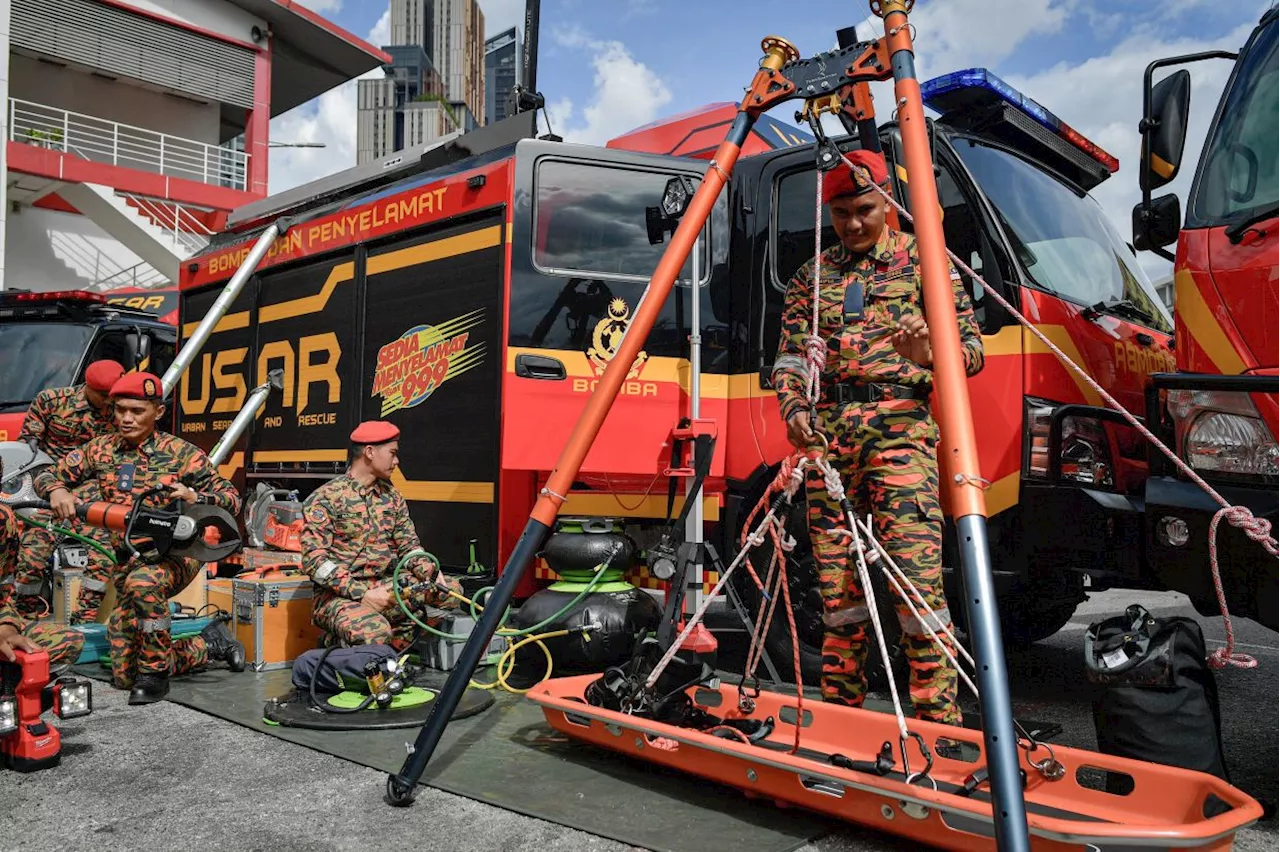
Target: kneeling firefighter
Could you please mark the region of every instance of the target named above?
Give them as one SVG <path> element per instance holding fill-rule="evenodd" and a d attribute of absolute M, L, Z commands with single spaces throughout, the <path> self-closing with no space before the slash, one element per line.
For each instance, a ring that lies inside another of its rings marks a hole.
<path fill-rule="evenodd" d="M 15 662 L 14 648 L 31 653 L 47 651 L 51 669 L 74 663 L 83 649 L 84 636 L 79 630 L 62 628 L 49 623 L 26 619 L 15 605 L 13 577 L 19 549 L 20 534 L 17 518 L 8 505 L 0 503 L 0 661 Z"/>
<path fill-rule="evenodd" d="M 110 390 L 124 373 L 124 368 L 114 360 L 97 360 L 86 368 L 82 385 L 41 390 L 33 400 L 24 419 L 19 440 L 34 445 L 57 463 L 72 451 L 101 435 L 115 430 L 115 419 L 109 396 Z M 55 549 L 54 533 L 34 524 L 24 524 L 16 571 L 17 609 L 26 617 L 36 617 L 44 607 L 40 597 L 45 573 Z M 111 560 L 92 548 L 87 548 L 88 563 L 82 577 L 78 599 L 68 617 L 70 624 L 95 621 L 111 575 Z M 74 532 L 107 546 L 109 535 L 106 530 L 70 520 L 62 524 Z M 41 522 L 50 520 L 48 512 L 37 512 L 32 515 Z"/>
<path fill-rule="evenodd" d="M 123 375 L 111 388 L 117 431 L 96 438 L 37 475 L 34 486 L 60 520 L 76 517 L 76 502 L 71 490 L 95 481 L 102 499 L 125 506 L 161 485 L 170 488 L 172 498 L 189 504 L 209 503 L 236 515 L 241 500 L 233 484 L 219 475 L 204 452 L 184 440 L 156 429 L 156 421 L 164 412 L 161 380 L 149 372 Z M 211 660 L 224 661 L 234 672 L 245 669 L 245 649 L 225 628 L 225 619 L 214 619 L 199 636 L 172 641 L 168 600 L 195 579 L 203 564 L 190 558 L 169 557 L 152 564 L 129 552 L 121 535 L 111 534 L 120 562 L 113 575 L 117 598 L 107 626 L 114 686 L 130 690 L 129 704 L 147 704 L 163 699 L 169 691 L 169 676 L 185 674 Z"/>
<path fill-rule="evenodd" d="M 411 644 L 416 627 L 397 603 L 391 584 L 396 565 L 421 546 L 405 501 L 389 480 L 398 465 L 399 428 L 386 421 L 366 421 L 350 434 L 349 471 L 319 487 L 306 501 L 302 536 L 302 569 L 316 587 L 312 621 L 325 632 L 324 644 L 349 646 L 379 644 L 402 650 Z M 461 594 L 461 585 L 425 556 L 410 559 L 401 576 L 409 581 L 401 592 L 406 603 L 421 619 L 427 607 L 455 609 L 458 601 L 450 593 Z"/>
<path fill-rule="evenodd" d="M 875 534 L 944 625 L 950 622 L 941 573 L 942 527 L 937 456 L 938 430 L 928 402 L 932 384 L 932 354 L 924 317 L 922 283 L 915 237 L 886 227 L 887 203 L 868 181 L 885 188 L 889 179 L 883 155 L 859 150 L 848 157 L 868 172 L 865 178 L 842 165 L 825 177 L 822 196 L 840 243 L 821 253 L 819 328 L 812 329 L 815 261 L 804 264 L 790 281 L 784 298 L 780 346 L 772 377 L 791 442 L 801 450 L 820 443 L 819 431 L 827 438 L 830 464 L 840 475 L 858 514 L 873 514 Z M 861 707 L 866 691 L 865 660 L 874 638 L 864 592 L 859 586 L 841 507 L 831 499 L 820 474 L 814 471 L 807 478 L 808 517 L 820 582 L 825 627 L 821 689 L 825 701 Z M 910 697 L 918 719 L 960 724 L 956 671 L 903 601 L 896 600 L 904 650 L 910 667 Z M 979 329 L 958 273 L 950 268 L 966 373 L 971 376 L 980 371 L 985 360 Z M 826 358 L 814 422 L 809 408 L 806 342 L 813 333 L 825 343 Z"/>

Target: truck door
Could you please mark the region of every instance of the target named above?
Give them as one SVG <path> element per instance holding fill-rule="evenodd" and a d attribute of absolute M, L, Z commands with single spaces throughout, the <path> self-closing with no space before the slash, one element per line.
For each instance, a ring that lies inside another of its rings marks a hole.
<path fill-rule="evenodd" d="M 646 207 L 658 207 L 667 181 L 676 174 L 687 175 L 696 187 L 706 164 L 694 161 L 602 150 L 574 149 L 522 141 L 517 157 L 517 209 L 514 221 L 502 451 L 503 469 L 546 472 L 552 469 L 573 426 L 626 332 L 668 241 L 652 245 L 646 225 Z M 669 297 L 581 469 L 583 485 L 599 493 L 570 500 L 567 512 L 662 517 L 665 513 L 665 489 L 657 485 L 658 474 L 670 460 L 669 432 L 688 409 L 688 339 L 690 327 L 692 265 L 689 261 Z M 698 288 L 704 337 L 702 417 L 723 419 L 728 389 L 727 308 L 717 313 L 708 284 L 727 252 L 724 193 L 711 226 L 703 230 Z M 723 468 L 723 442 L 718 442 L 711 477 L 719 476 Z M 647 491 L 647 498 L 617 497 L 619 491 Z"/>

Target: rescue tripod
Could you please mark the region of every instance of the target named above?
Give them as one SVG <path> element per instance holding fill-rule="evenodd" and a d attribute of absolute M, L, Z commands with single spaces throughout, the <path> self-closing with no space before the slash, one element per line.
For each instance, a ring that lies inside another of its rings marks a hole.
<path fill-rule="evenodd" d="M 838 111 L 860 85 L 894 78 L 913 209 L 922 211 L 916 224 L 936 382 L 942 408 L 942 455 L 957 478 L 948 484 L 960 540 L 967 602 L 980 668 L 984 730 L 994 804 L 992 816 L 998 847 L 1013 852 L 1029 850 L 1028 826 L 986 536 L 984 495 L 977 485 L 977 455 L 930 151 L 908 20 L 914 0 L 870 0 L 871 10 L 884 21 L 885 37 L 806 59 L 787 41 L 772 36 L 761 42 L 764 55 L 727 136 L 717 150 L 649 284 L 627 332 L 578 420 L 484 611 L 400 772 L 387 777 L 387 798 L 392 805 L 408 805 L 448 721 L 530 562 L 545 540 L 573 482 L 665 300 L 732 169 L 753 123 L 768 110 L 788 100 L 804 100 L 809 112 Z"/>

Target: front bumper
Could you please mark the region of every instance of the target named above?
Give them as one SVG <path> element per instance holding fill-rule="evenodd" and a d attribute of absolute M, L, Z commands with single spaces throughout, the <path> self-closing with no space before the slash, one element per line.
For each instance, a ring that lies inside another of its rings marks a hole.
<path fill-rule="evenodd" d="M 1154 476 L 1147 479 L 1145 506 L 1145 542 L 1149 567 L 1153 576 L 1163 587 L 1187 594 L 1202 614 L 1216 614 L 1219 610 L 1211 573 L 1209 547 L 1209 527 L 1220 506 L 1195 484 L 1170 476 Z M 1273 630 L 1277 628 L 1277 561 L 1262 548 L 1224 518 L 1217 529 L 1217 550 L 1220 572 L 1230 613 L 1249 617 Z M 1274 530 L 1277 519 L 1277 493 L 1274 489 L 1215 485 L 1215 489 L 1232 505 L 1246 506 L 1256 516 L 1271 521 Z M 1189 534 L 1187 544 L 1173 546 L 1161 533 L 1170 518 L 1186 522 Z"/>
<path fill-rule="evenodd" d="M 1144 505 L 1141 496 L 1119 494 L 1063 484 L 1040 483 L 1023 479 L 1020 499 L 1023 515 L 1023 542 L 1033 564 L 1052 565 L 1081 571 L 1096 579 L 1099 586 L 1122 585 L 1141 586 Z"/>

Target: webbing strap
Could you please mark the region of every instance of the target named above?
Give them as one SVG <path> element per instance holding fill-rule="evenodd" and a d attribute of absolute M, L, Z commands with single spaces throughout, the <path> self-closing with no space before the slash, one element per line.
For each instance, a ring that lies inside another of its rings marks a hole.
<path fill-rule="evenodd" d="M 172 620 L 169 615 L 159 619 L 143 619 L 140 626 L 143 632 L 153 633 L 158 632 L 165 631 L 170 629 Z"/>

